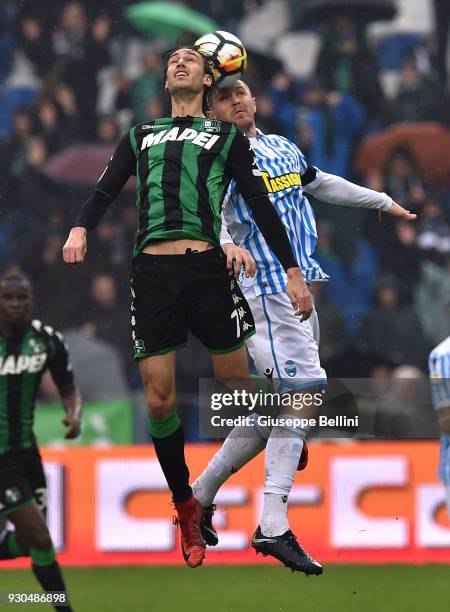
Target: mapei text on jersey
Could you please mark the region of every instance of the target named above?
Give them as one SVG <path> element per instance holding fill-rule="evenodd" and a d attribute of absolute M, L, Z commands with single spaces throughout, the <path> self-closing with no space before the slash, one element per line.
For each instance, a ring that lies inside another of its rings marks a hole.
<path fill-rule="evenodd" d="M 219 136 L 203 131 L 199 132 L 191 128 L 185 128 L 180 132 L 180 127 L 174 127 L 169 130 L 164 130 L 151 133 L 145 136 L 142 141 L 141 150 L 143 150 L 157 144 L 161 144 L 168 141 L 177 141 L 190 140 L 194 144 L 207 150 L 211 149 L 215 142 L 219 141 Z"/>
<path fill-rule="evenodd" d="M 25 355 L 20 355 L 16 358 L 13 354 L 6 357 L 0 357 L 0 374 L 1 376 L 22 374 L 23 372 L 34 373 L 40 372 L 47 359 L 47 353 L 46 352 L 31 356 Z"/>

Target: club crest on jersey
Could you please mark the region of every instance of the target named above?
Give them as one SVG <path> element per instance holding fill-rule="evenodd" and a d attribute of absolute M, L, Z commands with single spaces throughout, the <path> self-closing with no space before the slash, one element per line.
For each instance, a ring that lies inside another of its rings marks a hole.
<path fill-rule="evenodd" d="M 221 128 L 221 122 L 218 120 L 213 119 L 209 119 L 204 121 L 203 126 L 203 130 L 207 132 L 220 132 Z"/>
<path fill-rule="evenodd" d="M 289 377 L 293 377 L 296 375 L 297 369 L 296 364 L 291 360 L 289 360 L 285 362 L 284 369 L 286 373 Z"/>
<path fill-rule="evenodd" d="M 47 359 L 47 353 L 43 352 L 32 356 L 24 355 L 14 356 L 13 354 L 6 357 L 0 357 L 0 374 L 1 376 L 22 374 L 23 372 L 32 373 L 36 373 L 41 371 Z"/>
<path fill-rule="evenodd" d="M 217 135 L 211 134 L 204 131 L 199 132 L 191 128 L 185 128 L 181 130 L 179 127 L 174 127 L 169 130 L 163 130 L 146 135 L 142 140 L 141 151 L 152 146 L 170 141 L 175 141 L 179 142 L 184 141 L 190 141 L 194 144 L 206 150 L 210 150 L 214 144 L 221 138 Z"/>
<path fill-rule="evenodd" d="M 36 354 L 43 352 L 43 347 L 44 349 L 42 342 L 35 340 L 37 339 L 31 338 L 28 343 L 28 345 L 31 351 Z"/>
<path fill-rule="evenodd" d="M 276 193 L 290 188 L 294 186 L 302 186 L 301 178 L 300 174 L 296 172 L 288 173 L 281 175 L 272 178 L 268 172 L 261 171 L 261 176 L 262 176 L 267 189 L 269 193 Z"/>

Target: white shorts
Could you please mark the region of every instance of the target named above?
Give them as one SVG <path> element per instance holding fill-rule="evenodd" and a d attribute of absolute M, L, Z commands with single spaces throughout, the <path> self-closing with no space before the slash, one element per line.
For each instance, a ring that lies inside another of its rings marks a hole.
<path fill-rule="evenodd" d="M 247 348 L 254 362 L 258 375 L 270 378 L 283 380 L 283 386 L 290 388 L 304 388 L 326 383 L 326 371 L 321 367 L 319 355 L 319 324 L 316 310 L 307 321 L 302 322 L 296 317 L 291 303 L 286 293 L 281 293 L 255 296 L 255 286 L 241 287 L 250 307 L 255 321 L 256 333 L 246 343 Z M 291 378 L 293 383 L 288 383 Z"/>

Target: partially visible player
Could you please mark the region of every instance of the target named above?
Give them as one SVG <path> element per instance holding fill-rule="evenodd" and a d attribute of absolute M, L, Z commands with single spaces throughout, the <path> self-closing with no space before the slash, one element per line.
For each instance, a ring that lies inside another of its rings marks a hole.
<path fill-rule="evenodd" d="M 214 116 L 219 119 L 234 122 L 249 138 L 273 205 L 289 236 L 292 248 L 308 282 L 327 280 L 327 276 L 313 256 L 317 240 L 314 212 L 303 192 L 311 193 L 319 199 L 332 204 L 371 208 L 412 221 L 416 216 L 395 203 L 389 196 L 351 183 L 340 177 L 325 173 L 308 164 L 297 146 L 285 138 L 274 134 L 266 135 L 257 129 L 255 121 L 256 104 L 249 87 L 240 80 L 230 87 L 216 90 L 212 99 Z M 224 207 L 224 216 L 231 238 L 224 230 L 221 244 L 227 249 L 226 242 L 235 242 L 249 251 L 256 261 L 257 271 L 254 279 L 244 279 L 242 290 L 255 318 L 256 334 L 247 340 L 246 344 L 259 376 L 282 380 L 283 389 L 302 389 L 314 394 L 314 387 L 326 385 L 326 374 L 320 363 L 318 346 L 319 324 L 315 310 L 308 320 L 301 322 L 293 316 L 289 298 L 286 294 L 286 277 L 276 258 L 255 224 L 252 213 L 240 195 L 238 186 L 232 182 Z M 212 502 L 219 487 L 228 477 L 266 447 L 266 471 L 263 512 L 252 543 L 256 551 L 273 556 L 289 567 L 302 572 L 319 574 L 323 569 L 300 546 L 288 525 L 287 502 L 304 444 L 307 431 L 299 427 L 261 428 L 256 422 L 251 436 L 246 427 L 235 428 L 200 477 L 193 484 L 194 494 L 205 507 L 202 525 L 204 536 L 209 544 L 218 543 L 211 520 L 213 511 Z"/>
<path fill-rule="evenodd" d="M 437 414 L 440 432 L 440 455 L 439 476 L 445 486 L 447 499 L 447 507 L 450 516 L 450 335 L 445 340 L 432 350 L 429 357 L 429 370 L 431 382 L 432 401 Z"/>
<path fill-rule="evenodd" d="M 4 532 L 0 545 L 0 560 L 26 556 L 31 557 L 33 572 L 45 592 L 66 591 L 65 585 L 45 519 L 47 507 L 47 486 L 41 459 L 33 431 L 35 402 L 41 379 L 45 371 L 49 371 L 59 391 L 66 413 L 63 423 L 67 428 L 65 438 L 72 439 L 79 435 L 80 429 L 81 399 L 76 387 L 67 349 L 61 334 L 38 320 L 30 320 L 32 301 L 31 285 L 25 277 L 17 273 L 8 273 L 0 279 L 0 517 L 6 517 L 14 526 L 16 530 Z M 71 610 L 70 606 L 55 606 L 56 610 Z"/>

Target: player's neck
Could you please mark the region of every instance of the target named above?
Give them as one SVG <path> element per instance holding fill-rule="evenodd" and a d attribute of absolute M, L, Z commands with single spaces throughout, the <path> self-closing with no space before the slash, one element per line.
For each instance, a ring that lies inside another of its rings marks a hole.
<path fill-rule="evenodd" d="M 256 138 L 257 136 L 257 131 L 256 126 L 254 122 L 252 122 L 252 124 L 243 130 L 245 135 L 249 138 Z"/>
<path fill-rule="evenodd" d="M 190 92 L 180 92 L 175 96 L 173 96 L 171 101 L 172 107 L 172 117 L 184 117 L 188 116 L 195 117 L 203 117 L 203 93 L 194 95 Z"/>
<path fill-rule="evenodd" d="M 23 336 L 28 326 L 29 321 L 22 321 L 18 323 L 13 323 L 0 319 L 0 336 L 8 337 L 13 338 L 19 338 Z"/>

